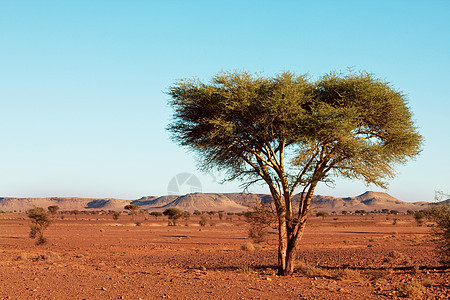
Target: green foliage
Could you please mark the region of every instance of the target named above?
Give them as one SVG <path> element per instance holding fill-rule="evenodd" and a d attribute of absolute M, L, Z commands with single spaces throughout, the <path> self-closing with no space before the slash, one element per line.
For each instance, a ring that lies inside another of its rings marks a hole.
<path fill-rule="evenodd" d="M 323 219 L 328 216 L 330 215 L 326 212 L 320 211 L 316 213 L 317 218 L 318 217 L 322 217 L 322 219 Z"/>
<path fill-rule="evenodd" d="M 48 206 L 48 210 L 52 215 L 56 215 L 59 209 L 59 206 L 55 205 L 51 205 L 53 206 Z"/>
<path fill-rule="evenodd" d="M 168 127 L 174 141 L 198 154 L 201 170 L 206 171 L 216 169 L 225 171 L 226 180 L 242 180 L 244 189 L 258 182 L 266 183 L 272 195 L 280 225 L 280 245 L 287 245 L 291 248 L 280 248 L 279 259 L 281 273 L 293 271 L 293 265 L 285 267 L 284 259 L 296 243 L 290 240 L 301 235 L 309 212 L 311 199 L 318 182 L 332 182 L 336 176 L 360 180 L 386 188 L 388 179 L 395 175 L 394 166 L 420 154 L 422 138 L 415 128 L 404 94 L 395 90 L 388 84 L 365 72 L 341 74 L 331 73 L 313 81 L 305 75 L 298 76 L 290 72 L 285 72 L 273 77 L 265 77 L 245 72 L 225 72 L 214 75 L 209 83 L 186 79 L 179 81 L 169 88 L 170 104 L 174 110 L 173 121 Z M 298 206 L 291 201 L 297 187 L 302 190 Z"/>
<path fill-rule="evenodd" d="M 30 238 L 36 239 L 36 244 L 38 245 L 46 243 L 46 239 L 44 236 L 44 232 L 47 228 L 53 221 L 53 220 L 49 213 L 40 207 L 36 207 L 31 209 L 27 212 L 27 216 L 31 219 L 32 223 L 30 227 Z"/>
<path fill-rule="evenodd" d="M 418 224 L 422 224 L 425 220 L 426 216 L 426 211 L 424 210 L 421 210 L 414 212 L 414 217 L 416 221 Z"/>
<path fill-rule="evenodd" d="M 182 211 L 176 208 L 168 208 L 162 213 L 166 216 L 168 216 L 169 224 L 169 226 L 176 226 L 176 221 L 184 215 Z"/>
<path fill-rule="evenodd" d="M 297 76 L 289 71 L 270 78 L 244 72 L 240 73 L 221 73 L 213 76 L 211 83 L 207 84 L 194 80 L 181 80 L 169 89 L 170 103 L 175 110 L 173 123 L 169 125 L 173 139 L 181 144 L 197 151 L 206 169 L 216 167 L 227 170 L 231 180 L 239 178 L 253 181 L 261 177 L 257 170 L 261 170 L 257 158 L 263 158 L 262 163 L 271 168 L 272 149 L 275 154 L 292 147 L 292 166 L 305 171 L 299 179 L 305 184 L 319 174 L 322 181 L 327 174 L 316 168 L 325 162 L 335 174 L 351 178 L 358 178 L 384 187 L 383 177 L 394 175 L 393 164 L 405 162 L 407 158 L 416 156 L 420 150 L 421 138 L 413 125 L 404 95 L 368 73 L 327 74 L 315 82 L 310 82 L 306 75 Z M 290 180 L 291 187 L 299 178 L 294 176 Z M 285 147 L 279 147 L 281 142 Z M 314 163 L 311 158 L 317 159 Z"/>
<path fill-rule="evenodd" d="M 139 210 L 140 206 L 136 205 L 130 204 L 129 205 L 125 205 L 124 208 L 124 209 L 129 210 L 133 212 Z"/>
<path fill-rule="evenodd" d="M 439 249 L 442 255 L 442 262 L 445 264 L 450 264 L 450 204 L 440 204 L 435 206 L 434 206 L 425 211 L 426 215 L 437 224 L 435 232 L 436 237 L 439 244 Z"/>
<path fill-rule="evenodd" d="M 269 232 L 271 228 L 276 228 L 276 224 L 277 218 L 276 214 L 273 208 L 270 204 L 262 205 L 264 204 L 259 204 L 250 208 L 244 215 L 246 217 L 246 221 L 250 224 L 248 232 L 248 237 L 252 239 L 256 243 L 267 242 Z"/>
<path fill-rule="evenodd" d="M 136 213 L 140 208 L 140 206 L 131 204 L 127 205 L 125 205 L 124 208 L 125 209 L 130 211 L 132 216 L 132 220 L 134 220 Z"/>
<path fill-rule="evenodd" d="M 154 216 L 156 218 L 164 215 L 162 214 L 164 213 L 158 212 L 151 212 L 150 215 Z"/>

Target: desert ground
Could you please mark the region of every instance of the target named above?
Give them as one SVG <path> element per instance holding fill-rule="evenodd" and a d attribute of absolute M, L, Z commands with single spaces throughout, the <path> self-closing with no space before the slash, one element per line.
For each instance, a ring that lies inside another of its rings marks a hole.
<path fill-rule="evenodd" d="M 183 220 L 176 226 L 167 226 L 167 217 L 137 216 L 122 215 L 116 222 L 111 215 L 62 215 L 46 230 L 47 244 L 38 246 L 29 238 L 30 222 L 24 213 L 2 213 L 0 217 L 0 299 L 218 299 L 401 299 L 405 297 L 425 299 L 448 299 L 450 294 L 450 269 L 440 266 L 431 226 L 418 226 L 412 216 L 378 214 L 370 215 L 330 215 L 324 219 L 311 216 L 298 253 L 299 270 L 292 276 L 282 277 L 276 276 L 276 234 L 269 235 L 269 240 L 256 245 L 254 251 L 242 250 L 244 242 L 253 242 L 248 237 L 248 225 L 244 217 L 231 216 L 232 220 L 213 215 L 206 226 L 199 226 L 199 216 L 191 216 L 187 222 Z"/>

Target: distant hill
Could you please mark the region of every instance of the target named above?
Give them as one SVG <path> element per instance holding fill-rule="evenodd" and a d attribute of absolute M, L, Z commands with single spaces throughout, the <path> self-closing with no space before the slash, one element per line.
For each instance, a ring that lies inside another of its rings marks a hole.
<path fill-rule="evenodd" d="M 34 207 L 47 207 L 51 205 L 58 205 L 61 211 L 80 210 L 80 211 L 103 210 L 112 210 L 119 211 L 124 210 L 124 206 L 128 204 L 134 204 L 151 211 L 163 211 L 169 207 L 173 207 L 192 212 L 195 210 L 204 211 L 215 211 L 238 212 L 244 211 L 258 203 L 266 203 L 272 200 L 271 195 L 260 194 L 238 193 L 195 193 L 180 196 L 168 195 L 159 197 L 155 196 L 147 196 L 134 200 L 129 200 L 106 198 L 107 199 L 85 198 L 77 198 L 73 197 L 69 198 L 60 197 L 40 198 L 0 198 L 0 211 L 25 211 Z M 431 203 L 425 202 L 421 202 L 411 203 L 402 201 L 393 197 L 386 193 L 378 192 L 367 192 L 355 197 L 340 198 L 328 196 L 314 195 L 312 201 L 312 209 L 318 211 L 335 212 L 347 211 L 364 210 L 368 212 L 375 210 L 389 209 L 404 212 L 408 210 L 419 210 L 427 207 Z M 294 197 L 298 199 L 300 195 L 295 195 Z M 444 202 L 450 202 L 450 200 L 442 201 Z"/>

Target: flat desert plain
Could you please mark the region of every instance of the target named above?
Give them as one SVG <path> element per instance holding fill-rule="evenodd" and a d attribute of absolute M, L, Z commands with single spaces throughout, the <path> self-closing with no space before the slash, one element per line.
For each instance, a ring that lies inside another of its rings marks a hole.
<path fill-rule="evenodd" d="M 124 214 L 116 221 L 109 215 L 62 215 L 46 230 L 47 244 L 38 246 L 28 237 L 30 222 L 25 214 L 0 214 L 0 299 L 256 299 L 399 299 L 405 296 L 429 299 L 448 299 L 450 292 L 450 270 L 440 265 L 430 227 L 417 225 L 412 216 L 399 216 L 380 214 L 360 216 L 331 215 L 325 218 L 310 217 L 298 254 L 299 269 L 293 276 L 283 277 L 276 276 L 276 234 L 269 235 L 269 241 L 255 245 L 256 249 L 252 251 L 241 250 L 241 246 L 248 241 L 248 225 L 243 218 L 233 215 L 231 220 L 220 220 L 215 214 L 206 226 L 199 226 L 199 216 L 191 216 L 188 221 L 180 221 L 178 226 L 167 226 L 167 217 L 159 217 L 138 215 L 133 218 Z"/>

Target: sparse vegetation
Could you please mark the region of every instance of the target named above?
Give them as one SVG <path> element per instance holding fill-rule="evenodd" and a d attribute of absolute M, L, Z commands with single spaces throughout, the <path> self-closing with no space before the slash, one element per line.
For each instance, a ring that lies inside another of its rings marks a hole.
<path fill-rule="evenodd" d="M 445 264 L 450 264 L 450 205 L 446 204 L 441 204 L 431 208 L 426 211 L 426 215 L 438 225 L 434 229 L 434 234 L 436 237 L 436 242 L 438 243 L 440 252 L 442 257 L 442 262 Z"/>
<path fill-rule="evenodd" d="M 121 214 L 120 212 L 113 212 L 112 216 L 114 221 L 115 219 L 116 221 L 120 219 L 119 218 Z"/>
<path fill-rule="evenodd" d="M 199 222 L 199 225 L 203 227 L 206 226 L 207 222 L 207 220 L 206 216 L 201 216 L 201 218 Z"/>
<path fill-rule="evenodd" d="M 398 288 L 399 296 L 414 299 L 422 299 L 423 294 L 426 292 L 426 288 L 418 281 L 415 279 L 412 280 L 403 284 Z"/>
<path fill-rule="evenodd" d="M 329 215 L 328 213 L 323 211 L 320 211 L 316 213 L 316 217 L 322 217 L 322 220 Z"/>
<path fill-rule="evenodd" d="M 250 224 L 248 234 L 249 238 L 250 238 L 256 243 L 266 242 L 270 229 L 276 228 L 276 214 L 273 210 L 273 207 L 269 204 L 259 204 L 250 208 L 249 211 L 244 214 L 248 223 Z"/>
<path fill-rule="evenodd" d="M 176 226 L 176 221 L 183 216 L 183 212 L 180 210 L 176 208 L 167 208 L 162 214 L 168 217 L 168 225 L 171 226 Z"/>
<path fill-rule="evenodd" d="M 78 216 L 80 213 L 80 211 L 78 210 L 73 210 L 69 213 L 73 215 L 74 215 L 76 220 L 78 220 Z"/>
<path fill-rule="evenodd" d="M 250 242 L 246 242 L 241 245 L 241 250 L 248 251 L 254 251 L 255 249 L 254 245 Z"/>
<path fill-rule="evenodd" d="M 311 266 L 305 263 L 301 262 L 300 262 L 296 264 L 295 270 L 305 276 L 313 278 L 315 277 L 319 277 L 330 276 L 330 274 L 328 270 L 317 267 Z"/>
<path fill-rule="evenodd" d="M 30 227 L 30 238 L 35 239 L 37 245 L 45 244 L 47 240 L 44 236 L 44 232 L 53 221 L 53 220 L 49 213 L 40 207 L 37 207 L 32 209 L 27 212 L 27 216 L 33 221 Z"/>
<path fill-rule="evenodd" d="M 358 271 L 346 268 L 342 269 L 340 269 L 335 272 L 333 277 L 337 279 L 338 280 L 360 281 L 363 281 L 363 279 L 361 275 Z"/>
<path fill-rule="evenodd" d="M 51 205 L 53 206 L 48 206 L 48 210 L 52 217 L 55 218 L 56 215 L 59 209 L 59 206 L 55 205 Z"/>
<path fill-rule="evenodd" d="M 129 210 L 132 216 L 132 220 L 136 219 L 135 218 L 136 213 L 140 208 L 140 206 L 131 204 L 124 206 L 124 209 Z"/>
<path fill-rule="evenodd" d="M 150 215 L 155 217 L 156 219 L 161 216 L 163 216 L 163 213 L 161 212 L 151 212 Z"/>

